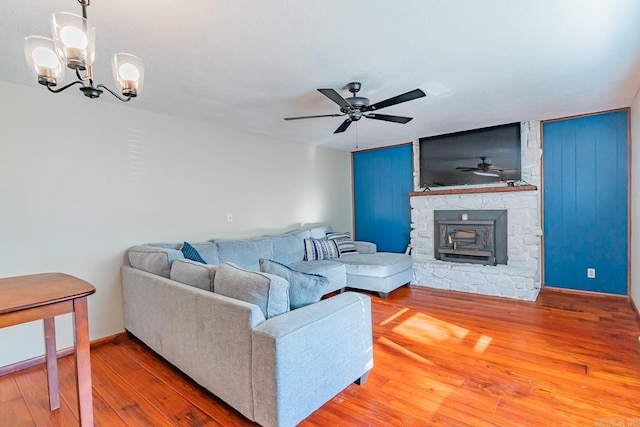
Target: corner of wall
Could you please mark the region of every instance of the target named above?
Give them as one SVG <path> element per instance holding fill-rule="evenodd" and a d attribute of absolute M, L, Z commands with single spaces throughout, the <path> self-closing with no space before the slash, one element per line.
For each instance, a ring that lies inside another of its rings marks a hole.
<path fill-rule="evenodd" d="M 631 202 L 630 223 L 631 234 L 630 241 L 631 246 L 630 255 L 630 295 L 632 303 L 636 309 L 636 313 L 640 313 L 640 234 L 633 229 L 640 224 L 640 190 L 640 173 L 634 171 L 640 170 L 640 148 L 634 147 L 636 141 L 640 142 L 640 89 L 636 94 L 630 109 L 630 195 Z"/>

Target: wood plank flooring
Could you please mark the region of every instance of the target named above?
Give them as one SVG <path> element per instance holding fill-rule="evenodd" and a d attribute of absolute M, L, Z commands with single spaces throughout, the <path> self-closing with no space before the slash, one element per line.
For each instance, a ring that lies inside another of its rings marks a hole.
<path fill-rule="evenodd" d="M 351 385 L 304 421 L 301 426 L 640 426 L 640 321 L 628 301 L 622 298 L 569 294 L 544 289 L 535 303 L 414 287 L 393 291 L 386 301 L 373 296 L 374 368 L 365 386 Z M 137 340 L 124 336 L 91 350 L 95 420 L 96 426 L 239 426 L 254 425 L 164 361 Z M 78 425 L 77 416 L 73 356 L 59 359 L 61 408 L 51 413 L 48 409 L 45 366 L 41 365 L 0 377 L 0 427 Z"/>

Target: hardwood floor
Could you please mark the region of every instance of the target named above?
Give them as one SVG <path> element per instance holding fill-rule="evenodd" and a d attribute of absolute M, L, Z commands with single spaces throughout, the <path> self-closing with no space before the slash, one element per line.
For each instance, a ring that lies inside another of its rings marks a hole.
<path fill-rule="evenodd" d="M 621 298 L 566 294 L 544 289 L 536 303 L 411 287 L 392 292 L 386 301 L 372 295 L 375 367 L 364 386 L 351 385 L 304 421 L 302 426 L 423 426 L 434 425 L 469 426 L 640 426 L 640 322 L 629 302 Z M 213 425 L 234 426 L 253 425 L 229 407 L 191 381 L 136 340 L 124 336 L 92 350 L 93 388 L 96 426 L 198 426 Z M 41 365 L 0 377 L 0 426 L 57 426 L 78 425 L 72 355 L 59 359 L 61 408 L 49 413 L 45 367 Z"/>

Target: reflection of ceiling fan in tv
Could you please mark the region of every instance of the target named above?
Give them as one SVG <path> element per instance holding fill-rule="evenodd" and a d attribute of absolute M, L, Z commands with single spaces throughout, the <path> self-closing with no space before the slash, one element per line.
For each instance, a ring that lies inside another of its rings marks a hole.
<path fill-rule="evenodd" d="M 475 174 L 480 176 L 495 177 L 502 178 L 502 172 L 513 169 L 503 169 L 493 166 L 490 162 L 486 157 L 480 157 L 482 163 L 478 163 L 475 167 L 455 167 L 462 172 L 472 172 Z"/>

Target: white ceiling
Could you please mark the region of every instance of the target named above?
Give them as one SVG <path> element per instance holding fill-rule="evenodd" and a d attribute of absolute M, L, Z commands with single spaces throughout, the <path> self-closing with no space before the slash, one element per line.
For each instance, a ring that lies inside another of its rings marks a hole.
<path fill-rule="evenodd" d="M 87 12 L 97 31 L 95 80 L 113 88 L 109 58 L 115 51 L 140 55 L 146 65 L 145 88 L 139 97 L 121 108 L 135 108 L 212 123 L 218 123 L 256 133 L 349 151 L 359 149 L 396 144 L 422 137 L 518 121 L 554 118 L 629 106 L 640 86 L 640 0 L 410 0 L 400 1 L 352 0 L 192 1 L 144 0 L 93 0 Z M 41 1 L 3 0 L 0 4 L 0 80 L 38 87 L 26 69 L 22 48 L 22 37 L 36 34 L 50 37 L 49 17 L 54 11 L 81 12 L 77 0 L 53 0 Z M 315 89 L 334 88 L 347 98 L 346 83 L 362 81 L 360 94 L 376 102 L 420 87 L 428 97 L 383 109 L 380 113 L 415 117 L 406 125 L 363 119 L 341 134 L 332 134 L 345 118 L 341 117 L 286 121 L 283 117 L 337 113 L 339 107 Z M 117 102 L 107 94 L 88 102 Z M 58 96 L 83 96 L 74 87 Z"/>

